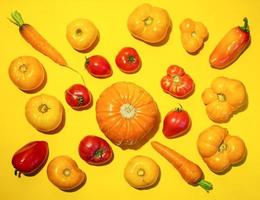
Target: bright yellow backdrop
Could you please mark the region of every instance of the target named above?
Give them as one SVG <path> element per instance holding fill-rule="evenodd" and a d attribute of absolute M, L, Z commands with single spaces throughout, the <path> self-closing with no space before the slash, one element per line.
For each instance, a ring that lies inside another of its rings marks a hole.
<path fill-rule="evenodd" d="M 126 23 L 128 16 L 132 10 L 143 2 L 138 0 L 124 1 L 98 1 L 80 0 L 69 1 L 60 0 L 36 1 L 32 0 L 22 1 L 14 1 L 0 0 L 0 13 L 1 33 L 0 42 L 0 88 L 1 94 L 0 103 L 1 107 L 0 112 L 1 119 L 0 170 L 1 188 L 0 199 L 12 200 L 23 199 L 31 200 L 62 199 L 160 199 L 241 199 L 260 199 L 259 173 L 260 159 L 259 130 L 260 94 L 259 70 L 260 34 L 260 1 L 254 0 L 223 0 L 215 1 L 201 0 L 173 1 L 167 0 L 149 1 L 149 3 L 167 9 L 173 22 L 173 28 L 167 43 L 161 46 L 150 46 L 133 38 L 127 30 Z M 162 135 L 162 122 L 158 131 L 152 140 L 157 140 L 173 148 L 200 165 L 204 172 L 206 179 L 214 183 L 214 189 L 208 193 L 198 187 L 193 187 L 185 183 L 175 169 L 157 153 L 153 150 L 149 142 L 137 150 L 123 150 L 111 143 L 115 155 L 113 162 L 106 166 L 98 167 L 87 165 L 79 156 L 77 150 L 79 142 L 86 134 L 94 134 L 106 138 L 99 129 L 95 117 L 95 103 L 100 93 L 108 86 L 115 82 L 124 80 L 134 82 L 147 90 L 154 98 L 158 104 L 162 118 L 170 110 L 179 103 L 189 112 L 193 122 L 190 132 L 184 136 L 176 139 L 167 139 Z M 207 118 L 200 95 L 216 76 L 225 76 L 241 80 L 245 84 L 249 98 L 248 106 L 244 111 L 237 114 L 227 123 L 222 125 L 228 128 L 231 134 L 237 135 L 244 139 L 248 149 L 248 154 L 246 162 L 223 175 L 217 175 L 210 171 L 199 155 L 196 146 L 197 137 L 200 132 L 214 123 Z M 13 153 L 23 145 L 34 140 L 48 140 L 50 151 L 49 160 L 58 155 L 65 154 L 76 160 L 80 168 L 84 170 L 88 178 L 86 184 L 79 190 L 75 192 L 63 192 L 49 182 L 46 173 L 46 166 L 34 177 L 15 177 L 11 161 Z M 16 9 L 21 12 L 25 21 L 32 25 L 54 45 L 64 56 L 72 66 L 83 74 L 87 85 L 93 94 L 94 104 L 90 109 L 80 112 L 72 110 L 65 102 L 64 91 L 73 84 L 80 82 L 80 78 L 71 71 L 56 64 L 35 50 L 22 39 L 17 28 L 7 20 L 11 12 Z M 70 21 L 80 17 L 87 18 L 94 22 L 100 32 L 100 40 L 98 44 L 88 55 L 100 54 L 105 56 L 110 62 L 114 72 L 112 77 L 105 79 L 96 79 L 89 75 L 84 68 L 84 55 L 73 50 L 65 38 L 65 28 Z M 44 93 L 56 96 L 64 105 L 66 113 L 66 122 L 64 128 L 58 133 L 54 135 L 46 135 L 37 131 L 26 121 L 24 111 L 25 104 L 31 96 Z M 223 70 L 217 70 L 210 67 L 208 61 L 209 54 L 220 39 L 229 29 L 237 25 L 241 25 L 244 16 L 248 17 L 251 31 L 252 41 L 251 45 L 233 65 Z M 15 58 L 23 55 L 29 55 L 34 56 L 42 62 L 47 72 L 48 80 L 44 88 L 35 94 L 24 93 L 15 87 L 8 76 L 8 68 L 11 61 Z M 128 160 L 135 155 L 145 155 L 154 158 L 161 167 L 161 179 L 157 186 L 148 190 L 136 190 L 129 186 L 123 178 L 123 170 Z M 167 67 L 172 64 L 177 64 L 183 67 L 193 78 L 196 84 L 195 94 L 184 100 L 178 100 L 164 93 L 160 87 L 160 79 L 165 73 Z M 209 38 L 201 52 L 195 56 L 187 54 L 181 44 L 179 26 L 180 22 L 187 17 L 203 22 L 207 26 L 209 33 Z M 140 53 L 143 63 L 141 70 L 136 74 L 128 75 L 121 72 L 116 66 L 114 60 L 115 56 L 120 49 L 126 46 L 132 46 Z"/>

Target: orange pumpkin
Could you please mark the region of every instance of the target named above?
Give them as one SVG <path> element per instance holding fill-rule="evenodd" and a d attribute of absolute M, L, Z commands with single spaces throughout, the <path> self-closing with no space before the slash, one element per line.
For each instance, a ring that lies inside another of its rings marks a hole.
<path fill-rule="evenodd" d="M 142 88 L 133 83 L 127 82 L 117 82 L 104 90 L 97 101 L 96 106 L 96 115 L 99 126 L 103 133 L 115 144 L 122 147 L 132 147 L 139 144 L 143 139 L 151 133 L 157 125 L 159 117 L 159 113 L 157 105 L 151 96 Z"/>

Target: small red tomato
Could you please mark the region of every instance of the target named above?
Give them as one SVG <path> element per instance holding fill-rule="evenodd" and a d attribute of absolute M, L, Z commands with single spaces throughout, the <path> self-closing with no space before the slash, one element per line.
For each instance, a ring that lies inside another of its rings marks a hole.
<path fill-rule="evenodd" d="M 88 57 L 86 58 L 85 67 L 90 74 L 95 77 L 100 78 L 104 78 L 108 77 L 112 75 L 112 70 L 110 65 L 108 61 L 103 56 L 97 55 L 93 55 L 95 56 Z"/>
<path fill-rule="evenodd" d="M 108 143 L 103 139 L 99 137 L 91 135 L 84 137 L 81 141 L 79 145 L 79 151 L 80 157 L 84 160 L 89 164 L 94 165 L 103 165 L 111 161 L 113 157 L 113 153 L 112 149 Z"/>
<path fill-rule="evenodd" d="M 163 124 L 163 134 L 168 138 L 172 138 L 180 136 L 186 133 L 190 128 L 191 124 L 191 120 L 188 113 L 181 107 L 179 107 L 174 110 L 171 111 L 165 116 Z"/>
<path fill-rule="evenodd" d="M 126 73 L 132 73 L 136 72 L 140 69 L 141 65 L 141 60 L 137 52 L 134 48 L 128 47 L 124 47 L 126 48 L 122 48 L 117 55 L 115 60 L 117 65 L 121 71 L 125 72 Z"/>
<path fill-rule="evenodd" d="M 185 98 L 192 94 L 193 90 L 194 92 L 195 85 L 192 79 L 189 75 L 185 73 L 184 69 L 176 65 L 172 65 L 168 67 L 167 71 L 167 75 L 162 78 L 161 81 L 161 86 L 164 91 L 165 92 L 175 97 L 180 98 Z"/>
<path fill-rule="evenodd" d="M 91 105 L 92 101 L 92 96 L 90 92 L 84 85 L 79 84 L 75 84 L 66 90 L 65 95 L 66 102 L 74 109 L 78 110 L 82 110 L 87 108 Z"/>
<path fill-rule="evenodd" d="M 26 175 L 32 175 L 39 171 L 47 161 L 49 151 L 48 148 L 48 143 L 44 141 L 34 141 L 27 144 L 21 148 L 13 155 L 12 160 L 12 164 L 15 169 L 15 174 L 16 176 L 18 171 L 19 172 L 18 174 L 19 178 L 21 174 L 22 173 Z"/>

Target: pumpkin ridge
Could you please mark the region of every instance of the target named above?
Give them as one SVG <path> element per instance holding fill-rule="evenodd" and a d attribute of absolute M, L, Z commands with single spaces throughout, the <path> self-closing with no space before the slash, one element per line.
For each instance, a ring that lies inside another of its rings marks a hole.
<path fill-rule="evenodd" d="M 148 102 L 140 104 L 141 105 L 137 105 L 135 106 L 136 108 L 137 109 L 142 107 L 145 106 L 152 104 L 154 104 L 153 100 L 151 97 Z"/>
<path fill-rule="evenodd" d="M 139 122 L 136 118 L 137 117 L 133 118 L 133 119 L 136 123 L 136 124 L 140 125 L 138 126 L 142 128 L 142 130 L 146 131 L 148 130 L 145 130 L 145 129 Z"/>
<path fill-rule="evenodd" d="M 152 115 L 147 115 L 141 112 L 139 112 L 137 111 L 136 115 L 138 118 L 139 115 L 149 118 L 154 118 L 154 116 Z"/>
<path fill-rule="evenodd" d="M 120 118 L 119 119 L 116 123 L 111 124 L 113 125 L 108 128 L 108 132 L 109 132 L 115 128 L 117 125 L 119 127 L 118 132 L 119 134 L 121 127 L 122 129 L 122 123 L 120 122 L 124 119 Z M 112 134 L 108 133 L 107 135 L 110 139 L 110 135 Z M 121 141 L 120 145 L 122 143 Z"/>
<path fill-rule="evenodd" d="M 108 122 L 108 120 L 106 120 L 106 123 L 103 123 L 103 126 L 100 126 L 101 130 L 104 130 L 104 128 L 107 124 L 111 124 L 111 126 L 106 126 L 109 127 L 105 129 L 108 130 L 112 129 L 115 125 L 116 127 L 117 123 L 119 123 L 122 118 L 121 117 L 117 117 L 120 119 L 115 123 Z"/>
<path fill-rule="evenodd" d="M 139 96 L 135 98 L 133 102 L 132 103 L 132 104 L 135 108 L 137 103 L 138 105 L 138 101 L 140 101 L 144 95 L 146 95 L 145 91 L 144 90 L 140 90 L 140 93 L 138 94 Z"/>
<path fill-rule="evenodd" d="M 113 87 L 113 90 L 117 93 L 120 98 L 117 99 L 120 99 L 120 103 L 123 104 L 127 103 L 128 99 L 128 95 L 126 96 L 127 98 L 125 98 L 122 96 L 120 90 L 119 92 L 117 87 Z M 122 84 L 127 85 L 126 82 L 122 82 Z"/>

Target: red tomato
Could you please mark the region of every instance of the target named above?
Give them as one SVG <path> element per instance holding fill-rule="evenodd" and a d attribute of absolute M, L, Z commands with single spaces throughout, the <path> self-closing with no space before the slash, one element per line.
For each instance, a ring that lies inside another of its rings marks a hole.
<path fill-rule="evenodd" d="M 180 98 L 185 98 L 192 94 L 193 90 L 194 92 L 195 85 L 192 79 L 189 75 L 185 73 L 184 69 L 176 65 L 172 65 L 168 67 L 167 71 L 167 75 L 162 78 L 161 81 L 161 86 L 164 91 L 165 92 L 175 97 Z"/>
<path fill-rule="evenodd" d="M 190 128 L 191 124 L 191 120 L 188 113 L 181 107 L 179 107 L 174 110 L 171 111 L 165 116 L 163 124 L 163 134 L 168 138 L 172 138 L 180 136 L 186 133 Z"/>
<path fill-rule="evenodd" d="M 12 160 L 12 164 L 15 169 L 16 169 L 15 172 L 16 176 L 18 171 L 19 172 L 18 176 L 20 177 L 21 172 L 22 173 L 26 175 L 32 175 L 39 171 L 47 161 L 49 151 L 48 148 L 48 143 L 44 141 L 34 141 L 27 144 L 21 148 L 13 155 Z"/>
<path fill-rule="evenodd" d="M 108 77 L 112 75 L 112 70 L 110 65 L 108 61 L 103 56 L 97 55 L 96 55 L 86 58 L 85 67 L 92 76 L 99 78 L 104 78 Z"/>
<path fill-rule="evenodd" d="M 113 153 L 112 149 L 108 143 L 103 139 L 99 137 L 90 135 L 85 137 L 81 140 L 81 141 L 79 145 L 79 151 L 80 157 L 88 163 L 92 165 L 102 165 L 107 163 L 111 161 L 113 157 Z"/>
<path fill-rule="evenodd" d="M 126 48 L 122 48 L 117 55 L 115 60 L 117 65 L 121 71 L 125 72 L 126 73 L 132 73 L 136 72 L 140 69 L 141 65 L 141 60 L 137 52 L 134 48 L 128 47 L 124 47 Z"/>
<path fill-rule="evenodd" d="M 74 109 L 78 110 L 82 110 L 87 108 L 91 105 L 92 101 L 92 96 L 90 92 L 84 85 L 79 84 L 75 84 L 66 90 L 65 95 L 66 102 Z"/>

